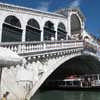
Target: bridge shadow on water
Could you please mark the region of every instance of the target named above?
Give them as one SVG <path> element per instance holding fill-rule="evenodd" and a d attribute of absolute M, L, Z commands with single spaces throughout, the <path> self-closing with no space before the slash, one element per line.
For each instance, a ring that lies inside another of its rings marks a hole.
<path fill-rule="evenodd" d="M 75 58 L 71 59 L 68 61 L 64 63 L 49 76 L 39 89 L 36 93 L 31 99 L 32 100 L 57 100 L 55 99 L 62 100 L 89 100 L 91 97 L 91 100 L 99 100 L 98 98 L 100 98 L 99 94 L 100 92 L 100 91 L 96 92 L 98 91 L 73 91 L 59 90 L 55 88 L 56 89 L 47 88 L 45 87 L 47 82 L 50 80 L 61 80 L 65 78 L 66 76 L 71 75 L 78 75 L 93 74 L 100 74 L 100 62 L 94 57 L 90 56 L 86 56 L 82 55 L 84 56 L 79 56 Z M 87 95 L 90 94 L 90 97 Z M 98 94 L 98 97 L 97 96 Z"/>

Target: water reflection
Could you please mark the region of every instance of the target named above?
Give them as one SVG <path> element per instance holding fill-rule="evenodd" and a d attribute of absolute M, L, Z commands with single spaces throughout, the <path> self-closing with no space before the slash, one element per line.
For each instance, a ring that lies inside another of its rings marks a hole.
<path fill-rule="evenodd" d="M 94 91 L 96 92 L 90 91 L 61 91 L 53 90 L 51 91 L 39 92 L 34 95 L 31 100 L 100 100 L 100 92 L 98 91 L 99 92 Z"/>

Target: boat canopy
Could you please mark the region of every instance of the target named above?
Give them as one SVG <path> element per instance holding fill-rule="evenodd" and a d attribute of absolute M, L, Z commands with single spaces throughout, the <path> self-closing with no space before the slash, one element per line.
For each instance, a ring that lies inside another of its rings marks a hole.
<path fill-rule="evenodd" d="M 80 78 L 76 78 L 78 79 L 65 79 L 62 81 L 81 81 L 83 79 Z"/>

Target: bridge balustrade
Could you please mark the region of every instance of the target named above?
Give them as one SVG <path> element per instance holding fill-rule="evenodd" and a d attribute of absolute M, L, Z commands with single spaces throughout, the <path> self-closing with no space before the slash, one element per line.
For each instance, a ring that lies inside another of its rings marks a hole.
<path fill-rule="evenodd" d="M 97 52 L 97 44 L 94 44 L 87 41 L 84 41 L 84 51 L 88 51 L 93 53 L 96 54 Z"/>
<path fill-rule="evenodd" d="M 83 41 L 77 41 L 73 40 L 75 41 L 70 40 L 66 41 L 65 40 L 61 41 L 41 41 L 27 42 L 8 42 L 0 43 L 0 46 L 3 47 L 7 48 L 19 54 L 22 53 L 37 52 L 41 51 L 56 50 L 65 49 L 76 48 L 83 47 Z"/>

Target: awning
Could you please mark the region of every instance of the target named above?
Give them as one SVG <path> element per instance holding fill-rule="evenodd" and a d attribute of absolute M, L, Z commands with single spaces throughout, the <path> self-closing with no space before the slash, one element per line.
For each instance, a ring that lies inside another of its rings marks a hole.
<path fill-rule="evenodd" d="M 21 57 L 17 54 L 9 49 L 1 47 L 0 48 L 0 66 L 3 66 L 1 67 L 6 66 L 12 65 L 21 64 L 23 59 L 22 57 Z"/>

